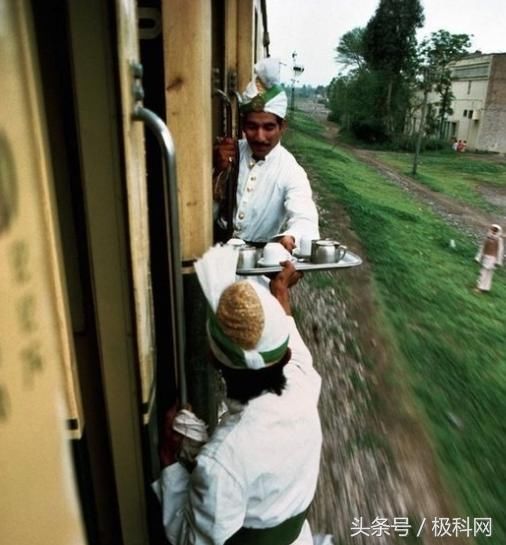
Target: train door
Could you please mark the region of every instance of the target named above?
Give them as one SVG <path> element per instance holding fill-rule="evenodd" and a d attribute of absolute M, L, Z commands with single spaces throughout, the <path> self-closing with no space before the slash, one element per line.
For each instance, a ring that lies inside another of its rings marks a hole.
<path fill-rule="evenodd" d="M 182 385 L 180 316 L 175 302 L 182 297 L 176 282 L 182 266 L 185 273 L 182 286 L 186 303 L 184 320 L 191 331 L 186 345 L 188 373 L 191 378 L 191 400 L 197 413 L 209 420 L 215 415 L 214 387 L 205 355 L 205 304 L 191 264 L 212 243 L 211 154 L 213 132 L 211 109 L 211 67 L 228 48 L 226 68 L 236 70 L 239 89 L 251 77 L 253 10 L 259 0 L 226 0 L 222 2 L 174 0 L 89 0 L 80 3 L 63 0 L 0 0 L 1 63 L 11 68 L 3 80 L 2 129 L 0 136 L 0 240 L 2 293 L 1 326 L 16 335 L 0 339 L 0 428 L 14 444 L 18 435 L 26 445 L 36 436 L 38 417 L 47 416 L 43 444 L 35 447 L 42 455 L 47 447 L 63 449 L 59 423 L 66 424 L 73 455 L 73 467 L 84 526 L 80 522 L 68 457 L 47 466 L 54 474 L 54 497 L 36 486 L 27 497 L 56 535 L 51 543 L 87 542 L 94 545 L 141 545 L 165 542 L 159 527 L 160 517 L 148 485 L 158 471 L 156 445 L 158 416 L 176 399 L 177 384 Z M 144 141 L 139 105 L 143 78 L 147 105 L 167 117 L 178 151 L 179 200 L 182 237 L 174 228 L 173 198 L 168 200 L 157 135 Z M 19 397 L 25 399 L 23 423 L 12 416 L 18 397 L 9 385 L 20 361 L 28 385 L 43 385 L 39 398 L 20 390 Z M 137 10 L 152 22 L 144 29 L 140 59 Z M 1 498 L 7 501 L 24 474 L 20 473 Z M 23 530 L 18 514 L 26 512 L 18 492 L 19 513 L 12 519 Z M 57 412 L 62 392 L 66 393 L 66 413 Z M 12 458 L 14 450 L 2 449 L 2 464 Z M 60 509 L 61 498 L 71 498 L 71 510 Z M 38 413 L 30 420 L 27 404 L 36 404 Z M 144 61 L 151 74 L 142 76 L 139 60 Z M 62 523 L 50 527 L 57 509 Z M 26 469 L 30 464 L 24 453 L 18 456 Z M 63 372 L 63 389 L 57 380 L 58 369 Z M 4 509 L 2 515 L 11 517 L 13 509 Z M 34 347 L 39 347 L 48 357 L 44 359 Z M 150 175 L 146 182 L 146 156 Z M 57 471 L 66 470 L 66 481 Z"/>
<path fill-rule="evenodd" d="M 137 6 L 133 0 L 72 2 L 49 0 L 44 3 L 32 2 L 45 103 L 48 117 L 51 156 L 55 169 L 55 187 L 71 318 L 72 339 L 76 354 L 76 379 L 82 397 L 83 415 L 82 433 L 72 441 L 76 476 L 79 483 L 81 506 L 90 543 L 102 545 L 141 545 L 160 542 L 158 516 L 149 484 L 157 471 L 156 441 L 157 429 L 154 333 L 143 130 L 142 123 L 133 119 L 135 100 L 133 87 L 138 74 Z M 172 357 L 167 363 L 169 381 L 175 382 L 174 362 Z M 170 321 L 166 326 L 166 336 L 170 339 Z"/>

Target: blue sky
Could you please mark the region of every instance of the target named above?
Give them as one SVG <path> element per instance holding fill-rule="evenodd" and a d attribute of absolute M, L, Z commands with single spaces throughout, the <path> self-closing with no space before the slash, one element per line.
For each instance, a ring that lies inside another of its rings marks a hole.
<path fill-rule="evenodd" d="M 292 51 L 298 52 L 297 61 L 303 65 L 305 69 L 299 80 L 299 84 L 328 84 L 340 69 L 334 60 L 334 50 L 343 34 L 357 26 L 365 26 L 376 10 L 379 0 L 298 0 L 267 0 L 268 23 L 271 41 L 270 55 L 278 57 L 288 66 L 283 68 L 282 75 L 284 82 L 291 79 Z M 421 0 L 425 15 L 425 26 L 419 33 L 420 38 L 440 29 L 444 29 L 454 33 L 463 33 L 472 34 L 472 50 L 478 49 L 483 52 L 506 52 L 506 0 Z"/>

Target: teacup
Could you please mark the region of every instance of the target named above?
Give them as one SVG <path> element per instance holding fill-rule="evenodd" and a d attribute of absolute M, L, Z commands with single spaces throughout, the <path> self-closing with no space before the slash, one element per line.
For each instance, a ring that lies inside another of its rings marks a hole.
<path fill-rule="evenodd" d="M 281 262 L 291 258 L 291 254 L 285 248 L 282 244 L 275 242 L 270 242 L 272 243 L 267 243 L 263 249 L 263 263 L 266 265 L 277 265 Z"/>
<path fill-rule="evenodd" d="M 309 256 L 311 255 L 312 243 L 317 239 L 313 239 L 309 237 L 301 237 L 299 243 L 299 248 L 298 248 L 300 256 Z"/>
<path fill-rule="evenodd" d="M 246 269 L 255 268 L 257 260 L 257 249 L 252 246 L 244 245 L 239 250 L 238 269 Z"/>

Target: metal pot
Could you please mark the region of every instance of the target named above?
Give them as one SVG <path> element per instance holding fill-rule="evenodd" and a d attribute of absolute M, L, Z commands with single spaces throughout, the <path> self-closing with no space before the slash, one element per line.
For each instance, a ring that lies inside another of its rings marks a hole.
<path fill-rule="evenodd" d="M 334 241 L 328 240 L 319 240 L 315 242 L 314 249 L 314 253 L 311 260 L 318 264 L 329 263 L 334 263 L 336 260 L 336 247 Z"/>
<path fill-rule="evenodd" d="M 331 240 L 318 240 L 312 244 L 311 261 L 318 264 L 333 263 L 339 262 L 345 255 L 347 250 L 346 246 L 340 244 L 339 242 Z"/>
<path fill-rule="evenodd" d="M 255 268 L 257 263 L 257 248 L 250 246 L 244 246 L 239 249 L 238 269 L 246 269 Z"/>

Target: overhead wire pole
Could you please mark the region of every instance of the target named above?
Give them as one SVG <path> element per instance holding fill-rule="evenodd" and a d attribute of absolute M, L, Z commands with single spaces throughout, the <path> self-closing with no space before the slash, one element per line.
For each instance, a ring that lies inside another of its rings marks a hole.
<path fill-rule="evenodd" d="M 292 70 L 293 72 L 291 82 L 292 82 L 291 91 L 291 97 L 290 110 L 293 112 L 295 109 L 295 84 L 299 75 L 304 71 L 304 67 L 301 65 L 296 63 L 297 53 L 294 51 L 292 54 Z"/>
<path fill-rule="evenodd" d="M 270 57 L 270 53 L 269 49 L 270 43 L 270 37 L 268 27 L 267 11 L 266 0 L 261 0 L 261 7 L 263 27 L 263 44 L 265 55 L 266 57 Z"/>
<path fill-rule="evenodd" d="M 293 72 L 291 82 L 291 96 L 290 109 L 293 113 L 295 106 L 294 88 L 295 86 L 295 72 L 294 68 L 295 64 L 295 61 L 297 54 L 295 51 L 292 54 L 292 70 Z"/>

